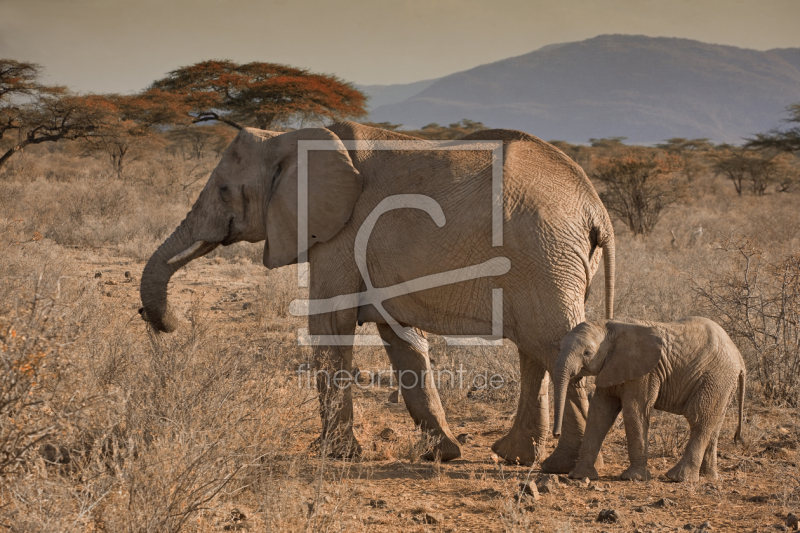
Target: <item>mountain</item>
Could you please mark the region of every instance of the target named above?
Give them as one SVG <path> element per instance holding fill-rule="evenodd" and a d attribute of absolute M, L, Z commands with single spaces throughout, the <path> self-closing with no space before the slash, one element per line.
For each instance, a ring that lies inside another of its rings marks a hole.
<path fill-rule="evenodd" d="M 653 144 L 672 137 L 709 138 L 715 142 L 740 143 L 742 138 L 778 126 L 787 105 L 800 102 L 800 48 L 761 51 L 705 43 L 685 39 L 622 35 L 604 35 L 583 41 L 551 45 L 527 54 L 480 66 L 433 80 L 404 85 L 366 86 L 372 94 L 370 121 L 401 123 L 408 129 L 415 129 L 430 123 L 449 124 L 465 118 L 482 122 L 488 126 L 520 129 L 543 138 L 585 143 L 591 138 L 625 136 L 628 143 Z"/>
<path fill-rule="evenodd" d="M 433 79 L 404 84 L 382 85 L 363 85 L 355 84 L 355 88 L 361 91 L 369 97 L 368 105 L 372 109 L 384 105 L 403 101 L 416 95 L 429 87 L 437 80 Z"/>

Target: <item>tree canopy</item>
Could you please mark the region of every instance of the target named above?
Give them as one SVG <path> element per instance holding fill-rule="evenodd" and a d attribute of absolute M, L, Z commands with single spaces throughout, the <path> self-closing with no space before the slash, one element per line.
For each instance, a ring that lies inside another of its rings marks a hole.
<path fill-rule="evenodd" d="M 782 130 L 778 128 L 773 129 L 765 133 L 756 134 L 754 138 L 747 139 L 746 147 L 757 149 L 773 149 L 786 152 L 800 152 L 800 125 L 788 129 Z M 800 103 L 787 106 L 787 111 L 790 116 L 784 122 L 800 124 Z"/>
<path fill-rule="evenodd" d="M 101 147 L 112 157 L 115 169 L 120 173 L 124 156 L 132 140 L 150 135 L 152 126 L 158 124 L 188 122 L 187 113 L 189 109 L 180 97 L 168 92 L 154 89 L 138 95 L 77 95 L 60 86 L 47 86 L 39 83 L 40 67 L 32 63 L 23 63 L 7 59 L 0 59 L 0 139 L 13 131 L 17 133 L 16 138 L 0 157 L 0 167 L 15 153 L 30 145 L 67 140 L 81 140 L 93 148 Z M 111 156 L 112 152 L 116 152 L 117 156 Z"/>
<path fill-rule="evenodd" d="M 73 95 L 63 87 L 42 85 L 38 81 L 41 69 L 38 65 L 31 63 L 23 63 L 8 59 L 0 59 L 0 139 L 12 131 L 17 132 L 17 141 L 0 156 L 0 167 L 15 153 L 30 145 L 57 141 L 63 139 L 76 139 L 84 137 L 94 131 L 102 120 L 104 109 L 95 105 L 85 97 Z"/>
<path fill-rule="evenodd" d="M 306 70 L 278 64 L 258 62 L 243 64 L 223 60 L 219 61 L 205 61 L 171 71 L 165 78 L 153 82 L 151 89 L 167 92 L 181 97 L 195 123 L 214 120 L 222 122 L 238 129 L 248 125 L 268 129 L 289 123 L 330 119 L 358 118 L 367 114 L 365 107 L 366 96 L 349 84 L 332 75 L 310 73 Z"/>

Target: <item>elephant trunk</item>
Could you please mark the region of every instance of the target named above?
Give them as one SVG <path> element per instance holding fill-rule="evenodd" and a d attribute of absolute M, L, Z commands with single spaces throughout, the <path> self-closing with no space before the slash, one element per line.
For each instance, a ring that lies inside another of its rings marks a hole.
<path fill-rule="evenodd" d="M 571 354 L 567 352 L 559 355 L 555 365 L 553 374 L 554 390 L 554 419 L 553 436 L 556 437 L 560 436 L 569 383 L 572 378 L 580 372 L 582 365 L 580 354 Z"/>
<path fill-rule="evenodd" d="M 171 332 L 175 330 L 178 324 L 178 320 L 168 304 L 167 297 L 167 286 L 172 275 L 180 268 L 192 260 L 208 253 L 218 246 L 218 244 L 194 240 L 190 228 L 188 216 L 162 244 L 149 259 L 143 271 L 140 288 L 140 294 L 143 306 L 140 310 L 141 316 L 158 331 Z"/>

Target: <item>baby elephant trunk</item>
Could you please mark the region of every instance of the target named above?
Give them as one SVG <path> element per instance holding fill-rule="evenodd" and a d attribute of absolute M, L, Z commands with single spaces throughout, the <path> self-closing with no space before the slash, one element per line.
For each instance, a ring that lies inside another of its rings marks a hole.
<path fill-rule="evenodd" d="M 582 360 L 579 353 L 573 354 L 567 352 L 559 355 L 555 365 L 553 374 L 554 390 L 554 420 L 553 437 L 559 437 L 560 436 L 568 388 L 570 380 L 578 374 L 582 367 Z"/>

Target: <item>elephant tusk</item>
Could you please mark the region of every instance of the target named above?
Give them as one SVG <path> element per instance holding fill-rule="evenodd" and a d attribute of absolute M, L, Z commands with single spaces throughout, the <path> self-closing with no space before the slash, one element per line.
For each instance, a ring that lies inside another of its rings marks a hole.
<path fill-rule="evenodd" d="M 196 252 L 200 248 L 206 243 L 202 240 L 198 240 L 192 245 L 184 251 L 177 254 L 167 261 L 167 264 L 172 264 L 187 258 Z"/>

